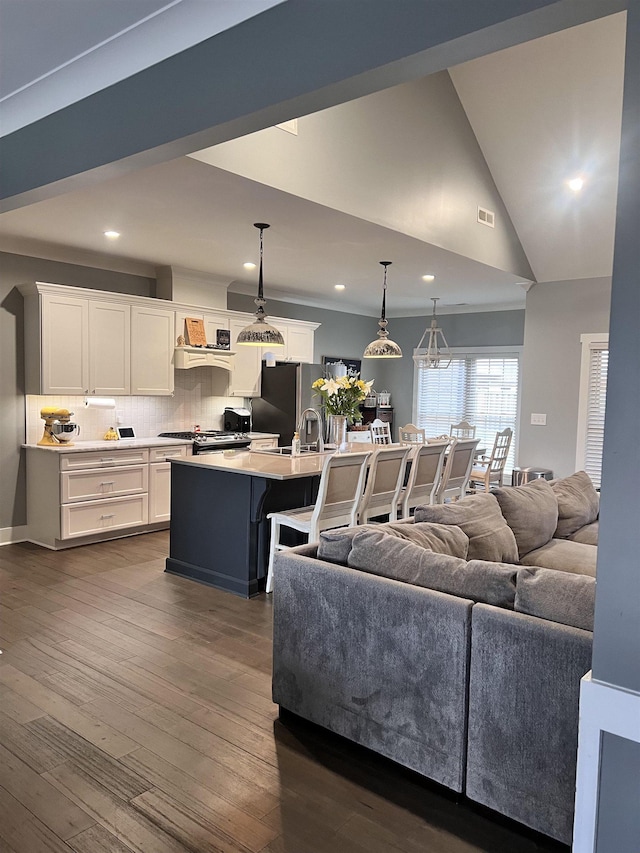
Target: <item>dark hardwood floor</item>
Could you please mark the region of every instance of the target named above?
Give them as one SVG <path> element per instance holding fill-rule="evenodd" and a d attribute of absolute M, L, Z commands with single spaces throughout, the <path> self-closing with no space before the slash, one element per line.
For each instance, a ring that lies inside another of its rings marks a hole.
<path fill-rule="evenodd" d="M 169 535 L 164 531 L 55 553 L 29 544 L 0 547 L 0 745 L 0 850 L 4 853 L 172 853 L 220 851 L 224 853 L 420 853 L 442 853 L 566 851 L 564 847 L 498 818 L 339 738 L 295 719 L 279 721 L 270 697 L 272 599 L 263 595 L 250 601 L 163 573 Z"/>

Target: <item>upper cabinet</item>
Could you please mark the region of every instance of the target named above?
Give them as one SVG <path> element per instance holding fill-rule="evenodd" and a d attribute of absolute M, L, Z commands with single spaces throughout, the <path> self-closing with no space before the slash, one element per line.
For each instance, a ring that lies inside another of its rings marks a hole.
<path fill-rule="evenodd" d="M 170 395 L 174 388 L 174 374 L 172 360 L 174 349 L 174 311 L 145 305 L 133 305 L 131 311 L 131 395 Z"/>
<path fill-rule="evenodd" d="M 203 350 L 203 369 L 218 369 L 219 379 L 214 393 L 221 396 L 259 397 L 263 356 L 268 348 L 239 346 L 235 344 L 239 332 L 254 319 L 254 315 L 171 303 L 164 300 L 42 283 L 21 286 L 25 302 L 25 360 L 26 394 L 86 396 L 171 395 L 174 387 L 174 355 L 178 337 L 185 334 L 186 317 L 203 319 L 207 343 L 217 343 L 219 330 L 228 330 L 230 339 L 230 353 L 221 361 L 225 351 Z M 312 363 L 314 359 L 314 333 L 319 324 L 287 319 L 270 318 L 283 335 L 286 347 L 274 350 L 277 360 Z"/>

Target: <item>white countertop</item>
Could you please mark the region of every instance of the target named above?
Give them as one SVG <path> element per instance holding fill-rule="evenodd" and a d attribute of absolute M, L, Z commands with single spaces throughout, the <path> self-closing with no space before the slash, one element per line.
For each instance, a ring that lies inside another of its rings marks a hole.
<path fill-rule="evenodd" d="M 34 444 L 22 444 L 28 449 L 58 452 L 77 452 L 98 450 L 102 451 L 127 449 L 134 447 L 139 448 L 184 445 L 192 445 L 193 441 L 180 439 L 155 437 L 146 438 L 124 439 L 108 441 L 102 440 L 91 441 L 87 440 L 75 440 L 71 445 L 62 443 L 55 446 L 46 446 Z"/>
<path fill-rule="evenodd" d="M 187 464 L 199 467 L 247 475 L 257 476 L 280 480 L 292 479 L 308 476 L 319 475 L 327 458 L 327 454 L 310 454 L 294 458 L 271 455 L 245 450 L 239 450 L 225 456 L 224 452 L 203 454 L 179 460 L 172 460 L 172 464 Z"/>

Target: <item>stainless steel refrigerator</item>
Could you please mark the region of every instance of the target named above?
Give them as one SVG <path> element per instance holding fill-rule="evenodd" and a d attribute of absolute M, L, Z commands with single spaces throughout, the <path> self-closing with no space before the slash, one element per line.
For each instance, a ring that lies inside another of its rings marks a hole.
<path fill-rule="evenodd" d="M 261 381 L 261 397 L 252 399 L 252 429 L 257 432 L 270 432 L 279 434 L 279 446 L 290 446 L 294 432 L 300 428 L 301 415 L 305 408 L 313 406 L 322 416 L 322 399 L 315 395 L 311 386 L 314 381 L 324 375 L 324 366 L 320 364 L 307 364 L 287 362 L 278 362 L 275 367 L 267 367 L 263 365 Z M 300 435 L 303 444 L 308 443 L 312 440 L 310 436 Z M 307 422 L 311 428 L 311 422 Z"/>

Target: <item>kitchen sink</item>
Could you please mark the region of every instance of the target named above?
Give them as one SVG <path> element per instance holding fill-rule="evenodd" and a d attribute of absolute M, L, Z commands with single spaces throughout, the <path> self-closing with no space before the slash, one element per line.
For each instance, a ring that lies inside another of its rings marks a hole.
<path fill-rule="evenodd" d="M 268 448 L 251 451 L 254 453 L 284 456 L 291 456 L 292 446 L 284 446 L 282 447 Z M 305 455 L 332 454 L 336 452 L 336 448 L 327 448 L 320 452 L 314 445 L 303 445 L 300 449 L 300 455 Z"/>

